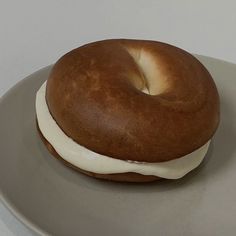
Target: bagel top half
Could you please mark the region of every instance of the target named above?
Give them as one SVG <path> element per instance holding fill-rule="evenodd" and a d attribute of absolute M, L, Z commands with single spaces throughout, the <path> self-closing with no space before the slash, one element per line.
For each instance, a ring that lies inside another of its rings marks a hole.
<path fill-rule="evenodd" d="M 95 42 L 83 46 L 71 51 L 58 60 L 54 66 L 47 81 L 46 96 L 47 105 L 52 116 L 64 133 L 79 144 L 97 153 L 118 159 L 145 162 L 162 162 L 178 158 L 192 152 L 205 144 L 213 135 L 217 128 L 219 121 L 219 98 L 215 84 L 211 76 L 204 66 L 192 55 L 181 49 L 161 42 L 142 40 L 114 39 Z"/>

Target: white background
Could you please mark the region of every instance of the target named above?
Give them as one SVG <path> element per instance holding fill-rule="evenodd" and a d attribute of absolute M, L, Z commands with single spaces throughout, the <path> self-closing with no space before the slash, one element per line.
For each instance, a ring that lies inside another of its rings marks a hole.
<path fill-rule="evenodd" d="M 183 48 L 190 52 L 218 58 L 236 63 L 236 1 L 232 0 L 197 0 L 162 1 L 154 0 L 68 0 L 24 0 L 18 1 L 8 0 L 0 1 L 0 96 L 18 81 L 35 71 L 54 62 L 62 55 L 68 51 L 84 43 L 106 38 L 133 38 L 152 39 L 167 42 Z M 15 219 L 0 202 L 0 236 L 16 235 L 25 236 L 32 235 L 29 230 Z"/>

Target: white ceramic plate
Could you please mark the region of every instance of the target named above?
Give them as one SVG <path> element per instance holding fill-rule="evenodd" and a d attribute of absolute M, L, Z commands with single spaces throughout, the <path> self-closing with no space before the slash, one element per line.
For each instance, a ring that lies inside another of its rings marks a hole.
<path fill-rule="evenodd" d="M 180 180 L 155 182 L 150 184 L 125 184 L 102 181 L 91 178 L 75 172 L 63 165 L 49 154 L 37 134 L 35 122 L 35 94 L 40 86 L 47 78 L 50 67 L 45 68 L 31 75 L 12 88 L 0 101 L 0 195 L 2 200 L 17 217 L 32 229 L 40 234 L 63 235 L 111 235 L 115 236 L 126 235 L 132 236 L 155 235 L 179 235 L 183 236 L 196 235 L 235 235 L 236 226 L 235 222 L 236 216 L 236 190 L 235 186 L 236 180 L 236 65 L 214 59 L 200 56 L 199 58 L 212 74 L 216 82 L 221 98 L 221 123 L 204 162 L 199 168 Z"/>

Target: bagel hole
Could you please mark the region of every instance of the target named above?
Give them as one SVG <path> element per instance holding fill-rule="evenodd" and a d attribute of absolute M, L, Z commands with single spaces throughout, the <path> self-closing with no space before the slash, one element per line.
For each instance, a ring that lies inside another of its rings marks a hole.
<path fill-rule="evenodd" d="M 160 69 L 158 67 L 158 62 L 156 58 L 149 52 L 143 49 L 126 48 L 127 51 L 133 59 L 138 67 L 141 75 L 141 80 L 143 80 L 143 86 L 139 90 L 144 93 L 150 95 L 158 95 L 162 93 L 166 90 L 166 86 L 165 82 L 162 77 Z"/>

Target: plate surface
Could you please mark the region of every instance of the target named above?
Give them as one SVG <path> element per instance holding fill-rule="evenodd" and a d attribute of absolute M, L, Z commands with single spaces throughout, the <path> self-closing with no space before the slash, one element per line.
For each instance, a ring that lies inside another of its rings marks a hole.
<path fill-rule="evenodd" d="M 171 181 L 162 181 L 149 184 L 125 184 L 102 181 L 91 178 L 75 172 L 63 165 L 49 154 L 37 134 L 35 122 L 35 94 L 40 86 L 47 78 L 51 67 L 47 67 L 31 75 L 12 88 L 0 101 L 0 195 L 2 200 L 19 219 L 36 232 L 40 234 L 61 235 L 111 235 L 115 236 L 126 235 L 132 236 L 155 235 L 193 235 L 235 235 L 236 226 L 235 222 L 236 216 L 236 190 L 235 186 L 236 178 L 236 65 L 208 57 L 198 56 L 214 77 L 221 97 L 221 122 L 204 162 L 198 169 L 193 171 L 181 180 Z"/>

